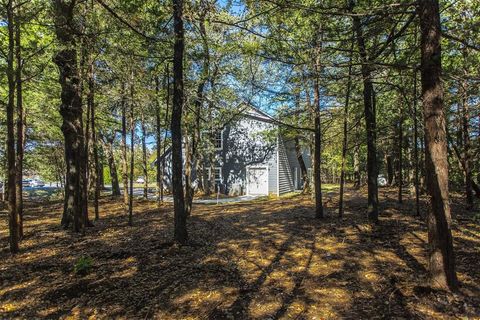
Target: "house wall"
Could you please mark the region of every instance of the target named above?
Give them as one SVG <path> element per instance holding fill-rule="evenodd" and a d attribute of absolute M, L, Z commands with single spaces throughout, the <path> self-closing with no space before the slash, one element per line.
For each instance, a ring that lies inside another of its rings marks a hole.
<path fill-rule="evenodd" d="M 279 195 L 287 193 L 295 190 L 293 182 L 293 178 L 292 174 L 291 167 L 287 154 L 285 145 L 283 140 L 281 136 L 279 136 L 278 141 L 278 193 Z"/>
<path fill-rule="evenodd" d="M 293 184 L 295 188 L 295 186 L 302 187 L 302 180 L 300 166 L 296 155 L 295 144 L 293 140 L 284 141 L 287 156 L 291 171 Z M 307 168 L 311 168 L 312 163 L 310 154 L 307 148 L 302 148 L 302 153 L 303 159 Z M 297 171 L 297 174 L 294 172 Z"/>
<path fill-rule="evenodd" d="M 222 167 L 222 182 L 225 187 L 225 192 L 233 195 L 246 194 L 246 170 L 247 166 L 259 166 L 266 165 L 269 169 L 269 192 L 277 192 L 276 187 L 276 138 L 277 126 L 271 123 L 267 122 L 262 117 L 253 117 L 247 116 L 239 119 L 226 126 L 223 132 L 223 149 L 218 151 L 216 155 L 216 166 Z"/>
<path fill-rule="evenodd" d="M 278 174 L 277 147 L 276 147 L 268 163 L 268 192 L 273 194 L 278 195 Z"/>
<path fill-rule="evenodd" d="M 301 174 L 294 175 L 295 168 L 299 168 L 293 141 L 284 141 L 282 137 L 278 135 L 278 126 L 270 121 L 268 117 L 253 111 L 225 126 L 223 133 L 223 144 L 222 149 L 215 152 L 215 160 L 214 167 L 221 167 L 222 182 L 221 191 L 232 195 L 239 195 L 246 194 L 246 166 L 268 166 L 268 192 L 279 195 L 295 190 L 295 178 L 298 182 L 297 186 L 301 186 Z M 166 168 L 165 185 L 171 187 L 171 154 L 166 154 Z M 310 155 L 304 149 L 304 158 L 307 168 L 311 166 Z M 206 171 L 210 166 L 210 162 L 205 162 L 203 165 Z M 195 168 L 193 168 L 192 179 L 197 179 Z"/>

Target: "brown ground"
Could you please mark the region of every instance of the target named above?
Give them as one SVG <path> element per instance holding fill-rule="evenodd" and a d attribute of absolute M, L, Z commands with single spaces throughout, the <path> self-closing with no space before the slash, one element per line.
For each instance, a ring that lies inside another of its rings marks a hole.
<path fill-rule="evenodd" d="M 458 275 L 461 282 L 461 293 L 451 294 L 428 290 L 426 284 L 426 234 L 424 224 L 413 217 L 411 201 L 400 206 L 394 202 L 395 191 L 383 189 L 380 193 L 382 201 L 381 225 L 373 228 L 366 223 L 364 196 L 352 191 L 348 192 L 345 218 L 340 222 L 335 216 L 335 198 L 328 200 L 328 217 L 322 221 L 314 220 L 311 202 L 306 197 L 223 205 L 197 205 L 189 222 L 190 245 L 182 247 L 172 245 L 172 209 L 169 204 L 159 212 L 151 203 L 137 201 L 133 227 L 128 227 L 119 202 L 104 198 L 101 207 L 101 219 L 84 237 L 58 227 L 61 204 L 32 205 L 27 209 L 26 236 L 21 244 L 22 253 L 12 258 L 7 251 L 6 218 L 2 213 L 0 264 L 0 318 L 108 318 L 143 319 L 290 319 L 385 318 L 410 319 L 480 317 L 480 225 L 472 219 L 473 214 L 461 211 L 460 205 L 454 206 L 454 231 Z M 88 274 L 82 277 L 72 270 L 80 257 L 91 256 L 93 264 Z"/>

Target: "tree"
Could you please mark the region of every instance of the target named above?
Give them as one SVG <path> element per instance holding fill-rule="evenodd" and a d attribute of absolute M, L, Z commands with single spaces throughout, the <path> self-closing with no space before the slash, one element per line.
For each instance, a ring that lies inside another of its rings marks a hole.
<path fill-rule="evenodd" d="M 62 224 L 66 229 L 73 221 L 73 229 L 77 232 L 87 224 L 85 191 L 86 183 L 85 146 L 84 146 L 82 97 L 80 91 L 81 84 L 77 60 L 77 53 L 75 37 L 75 30 L 72 22 L 74 21 L 76 1 L 54 0 L 55 29 L 58 40 L 60 44 L 60 48 L 54 57 L 54 61 L 58 67 L 60 73 L 59 82 L 62 89 L 60 111 L 63 121 L 61 128 L 65 138 L 65 159 L 67 171 L 66 175 L 64 212 L 62 218 Z"/>
<path fill-rule="evenodd" d="M 181 244 L 186 244 L 188 238 L 186 222 L 187 215 L 185 208 L 183 185 L 182 178 L 183 173 L 182 146 L 182 140 L 181 123 L 184 100 L 183 66 L 184 50 L 183 6 L 183 0 L 173 0 L 174 34 L 173 72 L 173 103 L 171 119 L 172 153 L 172 177 L 174 204 L 174 237 L 175 241 Z"/>
<path fill-rule="evenodd" d="M 11 253 L 16 253 L 19 251 L 18 240 L 18 223 L 16 191 L 16 180 L 17 174 L 16 170 L 15 147 L 14 118 L 15 91 L 14 56 L 15 41 L 14 36 L 14 19 L 13 0 L 8 0 L 7 5 L 8 41 L 7 73 L 8 83 L 8 100 L 6 108 L 7 128 L 7 153 L 7 181 L 6 185 L 7 191 L 7 198 L 9 221 L 9 240 Z"/>
<path fill-rule="evenodd" d="M 438 0 L 420 0 L 418 4 L 418 13 L 420 21 L 421 39 L 421 78 L 426 147 L 426 170 L 427 188 L 430 199 L 430 206 L 427 218 L 429 246 L 429 266 L 432 286 L 448 290 L 455 290 L 457 286 L 451 228 L 451 217 L 449 200 L 447 146 L 443 94 L 441 78 L 442 69 L 441 58 L 441 32 L 439 8 Z"/>

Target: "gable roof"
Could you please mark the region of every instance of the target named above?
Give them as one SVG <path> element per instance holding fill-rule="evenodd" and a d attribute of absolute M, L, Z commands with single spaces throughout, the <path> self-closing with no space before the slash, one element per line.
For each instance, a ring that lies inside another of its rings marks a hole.
<path fill-rule="evenodd" d="M 245 117 L 251 118 L 260 121 L 270 123 L 275 123 L 276 121 L 273 117 L 266 113 L 262 111 L 258 108 L 249 103 L 247 103 L 248 109 L 247 109 L 241 114 Z"/>

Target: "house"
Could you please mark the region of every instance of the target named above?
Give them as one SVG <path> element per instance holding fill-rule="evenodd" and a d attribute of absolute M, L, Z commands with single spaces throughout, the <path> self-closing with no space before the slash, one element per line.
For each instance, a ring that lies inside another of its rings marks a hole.
<path fill-rule="evenodd" d="M 280 195 L 303 188 L 302 176 L 296 153 L 294 142 L 286 140 L 280 133 L 278 122 L 269 115 L 253 107 L 248 107 L 236 117 L 223 126 L 223 128 L 210 135 L 215 149 L 213 166 L 206 161 L 202 165 L 202 171 L 206 181 L 210 181 L 212 167 L 216 185 L 222 193 L 233 195 Z M 159 160 L 165 161 L 165 170 L 164 185 L 171 186 L 171 150 L 169 147 Z M 306 150 L 302 150 L 302 155 L 307 168 L 311 167 L 310 153 Z M 197 172 L 193 170 L 192 179 L 198 182 Z"/>

